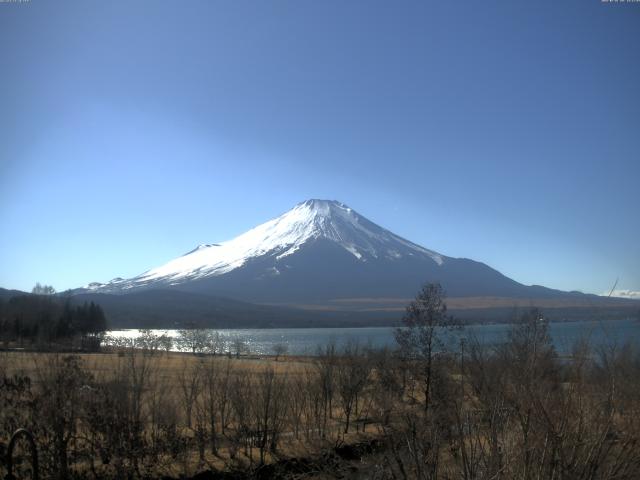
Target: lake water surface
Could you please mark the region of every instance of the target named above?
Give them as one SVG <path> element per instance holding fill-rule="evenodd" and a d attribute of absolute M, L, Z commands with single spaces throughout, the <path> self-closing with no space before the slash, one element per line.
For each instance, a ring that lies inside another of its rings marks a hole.
<path fill-rule="evenodd" d="M 375 347 L 395 346 L 394 327 L 366 327 L 364 328 L 296 328 L 274 329 L 228 329 L 212 330 L 220 335 L 225 351 L 231 350 L 236 339 L 242 340 L 251 354 L 272 354 L 274 344 L 285 344 L 292 355 L 314 355 L 318 349 L 333 342 L 339 347 L 351 341 L 355 341 L 362 345 L 369 345 Z M 636 320 L 628 319 L 602 322 L 592 321 L 557 323 L 550 323 L 550 333 L 554 344 L 558 352 L 567 354 L 578 340 L 585 339 L 595 346 L 615 343 L 620 345 L 628 341 L 640 345 L 640 323 Z M 451 346 L 459 344 L 460 338 L 476 337 L 481 342 L 487 344 L 495 344 L 505 341 L 512 325 L 506 324 L 476 325 L 467 326 L 459 332 L 443 332 L 442 336 Z M 113 337 L 122 337 L 135 338 L 140 334 L 139 330 L 115 330 L 108 333 Z M 178 336 L 178 330 L 151 330 L 156 334 L 166 334 L 174 338 Z"/>

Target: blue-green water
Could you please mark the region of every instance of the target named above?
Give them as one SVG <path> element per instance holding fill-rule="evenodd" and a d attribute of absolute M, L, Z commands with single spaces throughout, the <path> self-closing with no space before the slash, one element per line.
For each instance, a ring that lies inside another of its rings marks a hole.
<path fill-rule="evenodd" d="M 387 346 L 393 348 L 395 344 L 393 327 L 370 327 L 366 328 L 313 328 L 259 329 L 228 329 L 212 330 L 219 333 L 224 351 L 231 350 L 235 340 L 240 339 L 246 346 L 249 354 L 272 354 L 274 345 L 285 344 L 292 355 L 314 355 L 320 347 L 333 343 L 339 348 L 352 340 L 360 344 L 379 348 Z M 615 343 L 620 345 L 628 341 L 640 345 L 640 321 L 629 319 L 602 322 L 592 321 L 557 323 L 550 323 L 550 332 L 553 343 L 559 353 L 568 353 L 577 341 L 586 340 L 595 346 Z M 472 325 L 454 333 L 442 332 L 442 337 L 451 345 L 457 345 L 460 338 L 474 337 L 484 344 L 497 344 L 506 340 L 508 332 L 512 327 L 506 323 L 494 325 Z M 112 337 L 129 337 L 134 338 L 139 335 L 139 330 L 121 330 L 109 332 Z M 176 330 L 152 330 L 156 334 L 166 334 L 175 338 L 178 334 Z"/>

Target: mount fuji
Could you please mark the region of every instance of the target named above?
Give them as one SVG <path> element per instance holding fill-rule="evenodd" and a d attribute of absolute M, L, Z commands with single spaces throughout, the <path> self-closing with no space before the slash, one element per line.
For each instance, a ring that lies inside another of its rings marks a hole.
<path fill-rule="evenodd" d="M 395 304 L 412 297 L 422 284 L 429 281 L 440 281 L 449 297 L 548 298 L 578 294 L 571 294 L 538 286 L 524 286 L 482 263 L 468 259 L 448 257 L 404 239 L 377 225 L 340 202 L 314 199 L 300 203 L 284 214 L 256 227 L 233 239 L 222 243 L 204 244 L 179 257 L 130 279 L 117 278 L 107 283 L 92 283 L 76 292 L 119 294 L 161 289 L 220 296 L 256 303 L 323 308 L 334 306 Z"/>

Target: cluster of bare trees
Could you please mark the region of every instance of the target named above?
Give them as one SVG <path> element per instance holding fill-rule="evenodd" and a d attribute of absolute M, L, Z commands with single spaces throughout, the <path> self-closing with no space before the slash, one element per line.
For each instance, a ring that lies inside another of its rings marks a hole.
<path fill-rule="evenodd" d="M 336 440 L 344 429 L 349 430 L 349 419 L 362 414 L 364 402 L 361 396 L 371 371 L 357 346 L 343 358 L 332 348 L 317 360 L 290 370 L 283 362 L 265 364 L 238 359 L 234 356 L 167 354 L 154 346 L 146 350 L 122 347 L 117 355 L 104 356 L 103 363 L 91 364 L 81 357 L 58 354 L 27 354 L 29 375 L 4 375 L 0 391 L 1 444 L 6 446 L 8 434 L 19 427 L 26 427 L 34 433 L 40 450 L 42 472 L 51 477 L 64 479 L 81 476 L 126 478 L 173 473 L 189 474 L 203 469 L 227 465 L 238 468 L 261 464 L 284 452 L 293 444 L 315 445 Z"/>
<path fill-rule="evenodd" d="M 102 363 L 91 363 L 90 358 L 55 354 L 33 354 L 29 368 L 12 365 L 11 355 L 3 355 L 0 374 L 0 450 L 6 446 L 8 433 L 24 426 L 34 432 L 41 455 L 42 478 L 133 478 L 189 475 L 209 468 L 250 468 L 301 452 L 319 452 L 360 437 L 376 438 L 383 447 L 372 460 L 377 478 L 436 479 L 589 479 L 640 478 L 640 351 L 630 345 L 592 348 L 586 342 L 576 345 L 571 355 L 559 357 L 550 341 L 547 323 L 536 309 L 525 313 L 502 344 L 489 346 L 470 337 L 449 349 L 442 341 L 443 328 L 454 328 L 438 285 L 426 286 L 406 312 L 405 327 L 397 332 L 398 350 L 376 350 L 352 343 L 339 349 L 334 345 L 323 346 L 315 357 L 284 362 L 237 359 L 235 355 L 165 354 L 164 340 L 147 331 L 143 336 L 144 348 L 121 345 L 117 355 L 105 355 Z"/>
<path fill-rule="evenodd" d="M 456 349 L 447 350 L 441 340 L 443 329 L 453 327 L 451 318 L 447 316 L 441 289 L 436 285 L 427 285 L 407 310 L 404 329 L 396 333 L 402 357 L 399 361 L 406 364 L 411 378 L 402 400 L 393 403 L 398 407 L 396 419 L 381 419 L 380 427 L 388 447 L 385 454 L 386 473 L 390 478 L 449 479 L 640 479 L 640 350 L 632 344 L 591 347 L 585 340 L 576 344 L 571 355 L 559 357 L 549 335 L 549 325 L 537 308 L 523 313 L 503 344 L 489 345 L 473 338 L 462 339 Z M 378 375 L 384 374 L 384 367 L 378 367 Z"/>
<path fill-rule="evenodd" d="M 234 355 L 238 358 L 241 354 L 248 353 L 247 346 L 241 337 L 227 338 L 212 330 L 195 328 L 179 330 L 175 338 L 166 333 L 158 334 L 149 329 L 141 329 L 138 336 L 130 337 L 107 336 L 102 339 L 103 347 L 118 351 L 125 349 L 135 349 L 153 353 L 158 352 L 168 352 L 174 349 L 178 351 L 187 352 L 200 355 L 220 355 L 225 354 L 229 356 Z M 278 356 L 283 355 L 287 350 L 286 344 L 279 344 L 274 346 L 274 353 Z"/>

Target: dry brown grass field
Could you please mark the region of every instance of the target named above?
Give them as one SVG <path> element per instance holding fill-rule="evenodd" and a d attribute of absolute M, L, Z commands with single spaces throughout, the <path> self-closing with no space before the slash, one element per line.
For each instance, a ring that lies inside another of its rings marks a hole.
<path fill-rule="evenodd" d="M 433 325 L 410 326 L 398 340 L 398 351 L 375 351 L 352 343 L 339 351 L 329 345 L 313 357 L 267 357 L 203 355 L 119 347 L 103 353 L 0 352 L 0 450 L 5 450 L 10 433 L 20 426 L 33 431 L 39 448 L 41 478 L 187 478 L 206 471 L 210 478 L 261 478 L 498 479 L 640 479 L 640 351 L 632 345 L 610 345 L 598 348 L 577 344 L 569 357 L 559 358 L 548 336 L 548 326 L 534 310 L 515 325 L 507 343 L 493 348 L 470 340 L 455 351 L 437 351 Z M 21 473 L 27 475 L 30 465 L 27 458 L 19 453 Z"/>
<path fill-rule="evenodd" d="M 313 357 L 297 356 L 282 356 L 276 361 L 274 356 L 252 356 L 243 355 L 239 357 L 222 355 L 211 356 L 207 355 L 194 355 L 190 353 L 172 352 L 158 352 L 152 356 L 155 368 L 162 371 L 164 376 L 172 382 L 176 381 L 178 374 L 186 367 L 197 365 L 204 360 L 211 361 L 221 364 L 226 363 L 229 359 L 233 362 L 235 370 L 251 373 L 256 373 L 268 368 L 274 369 L 276 373 L 289 375 L 302 374 L 313 363 Z M 5 372 L 10 375 L 17 374 L 34 376 L 39 364 L 45 363 L 53 357 L 60 357 L 60 353 L 22 351 L 15 351 L 0 352 Z M 94 376 L 99 376 L 113 371 L 121 366 L 126 355 L 108 351 L 101 353 L 74 353 Z"/>

